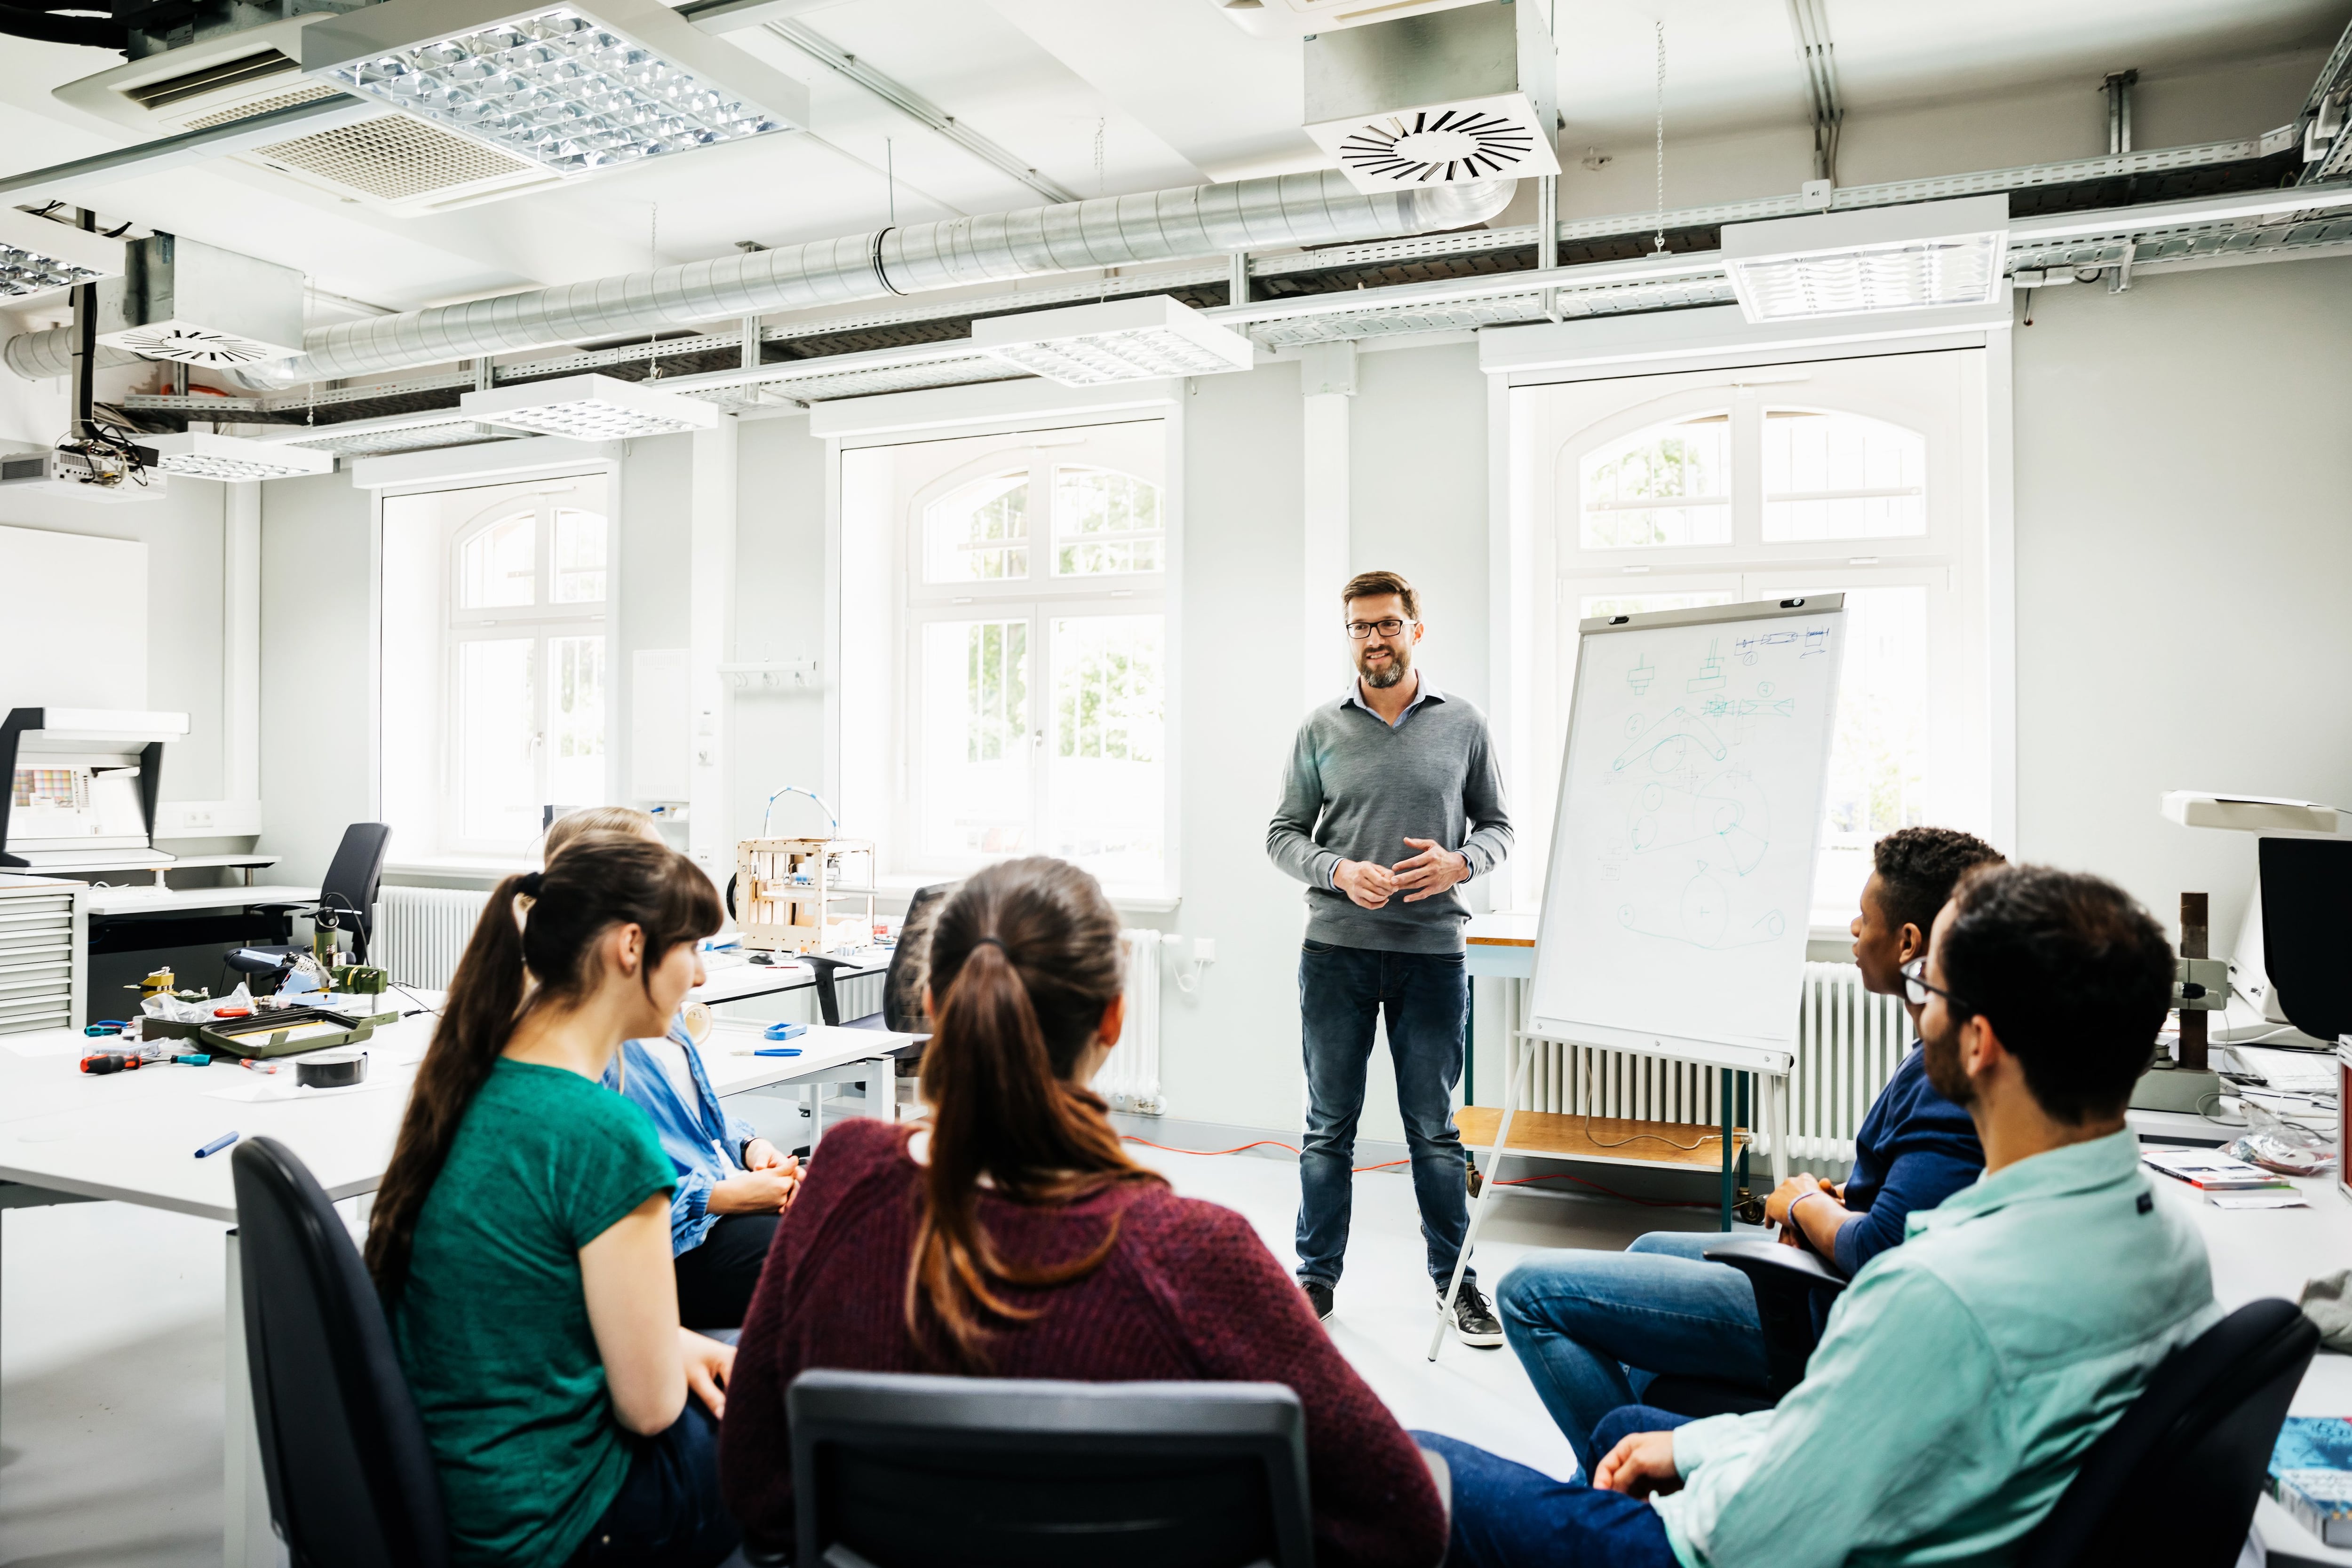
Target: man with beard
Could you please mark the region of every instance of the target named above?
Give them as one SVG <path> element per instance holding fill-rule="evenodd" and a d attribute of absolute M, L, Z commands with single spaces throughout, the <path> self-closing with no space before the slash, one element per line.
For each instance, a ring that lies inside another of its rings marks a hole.
<path fill-rule="evenodd" d="M 1466 1157 L 1451 1115 L 1451 1094 L 1463 1071 L 1469 996 L 1461 925 L 1470 913 L 1455 888 L 1502 863 L 1512 846 L 1498 765 L 1484 717 L 1471 704 L 1440 692 L 1412 664 L 1423 630 L 1415 589 L 1396 572 L 1365 571 L 1342 588 L 1343 623 L 1355 673 L 1341 696 L 1314 710 L 1299 727 L 1266 844 L 1275 865 L 1307 885 L 1308 921 L 1298 969 L 1308 1102 L 1297 1234 L 1298 1280 L 1318 1317 L 1328 1318 L 1349 1234 L 1354 1138 L 1360 1116 L 1377 1017 L 1384 1017 L 1430 1273 L 1439 1305 L 1467 1234 Z M 1467 1269 L 1451 1314 L 1458 1338 L 1484 1349 L 1500 1346 L 1503 1329 Z"/>
<path fill-rule="evenodd" d="M 1719 1230 L 1645 1233 L 1622 1251 L 1566 1249 L 1532 1255 L 1503 1280 L 1496 1297 L 1508 1341 L 1588 1475 L 1600 1457 L 1588 1444 L 1595 1427 L 1610 1411 L 1635 1403 L 1654 1375 L 1674 1374 L 1740 1381 L 1762 1392 L 1767 1381 L 1766 1354 L 1753 1290 L 1744 1273 L 1702 1256 L 1726 1239 Z M 1880 1092 L 1857 1131 L 1856 1154 L 1847 1183 L 1832 1187 L 1810 1176 L 1793 1176 L 1770 1195 L 1765 1211 L 1785 1244 L 1808 1247 L 1849 1279 L 1878 1253 L 1901 1244 L 1909 1213 L 1936 1207 L 1977 1178 L 1984 1158 L 1968 1113 L 1936 1092 L 1916 1047 Z M 1987 842 L 1955 830 L 1923 826 L 1897 830 L 1878 840 L 1853 925 L 1853 955 L 1865 990 L 1885 996 L 1904 993 L 1903 965 L 1927 953 L 1929 929 L 1965 871 L 2002 858 Z M 1915 1032 L 1923 1008 L 1905 998 Z"/>
<path fill-rule="evenodd" d="M 1906 995 L 1920 1005 L 1927 1071 L 1937 1091 L 1969 1113 L 1985 1153 L 1984 1176 L 1935 1208 L 1909 1214 L 1906 1243 L 1873 1259 L 1837 1303 L 1802 1382 L 1771 1411 L 1689 1421 L 1636 1405 L 1601 1422 L 1593 1487 L 1560 1482 L 1444 1437 L 1416 1437 L 1450 1460 L 1455 1526 L 1450 1562 L 1470 1568 L 1577 1562 L 1660 1568 L 1832 1568 L 1854 1560 L 1895 1566 L 2003 1561 L 2058 1500 L 2092 1444 L 2123 1414 L 2165 1356 L 2219 1321 L 2204 1247 L 2190 1221 L 2149 1188 L 2124 1110 L 2169 1007 L 2174 959 L 2160 926 L 2120 889 L 2087 874 L 2004 864 L 1971 872 L 1935 921 L 1928 955 L 1904 966 Z"/>

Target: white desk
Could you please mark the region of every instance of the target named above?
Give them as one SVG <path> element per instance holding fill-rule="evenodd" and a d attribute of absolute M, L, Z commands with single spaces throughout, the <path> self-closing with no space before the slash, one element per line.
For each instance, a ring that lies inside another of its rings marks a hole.
<path fill-rule="evenodd" d="M 291 1101 L 240 1103 L 212 1098 L 210 1092 L 254 1082 L 235 1068 L 159 1065 L 102 1078 L 78 1071 L 82 1049 L 100 1043 L 69 1030 L 0 1039 L 0 1207 L 98 1199 L 129 1202 L 234 1226 L 236 1207 L 230 1152 L 198 1160 L 193 1151 L 227 1131 L 277 1138 L 300 1157 L 332 1199 L 373 1192 L 388 1164 L 415 1071 L 431 1038 L 434 1017 L 423 1013 L 378 1029 L 372 1040 L 369 1082 L 356 1090 L 305 1093 Z M 802 1049 L 798 1057 L 736 1056 L 734 1047 L 766 1044 L 757 1025 L 724 1022 L 703 1050 L 706 1069 L 720 1094 L 783 1090 L 861 1078 L 870 1082 L 866 1104 L 895 1114 L 895 1057 L 914 1037 L 815 1025 L 786 1044 Z M 286 1552 L 271 1529 L 250 1407 L 236 1232 L 226 1237 L 225 1409 L 226 1511 L 224 1563 L 230 1568 L 283 1565 Z M 404 1002 L 438 1006 L 439 997 L 423 991 Z"/>
<path fill-rule="evenodd" d="M 177 870 L 228 868 L 241 870 L 249 883 L 253 871 L 275 866 L 279 856 L 246 852 L 177 856 L 160 863 L 148 859 L 132 859 L 102 854 L 44 862 L 40 866 L 25 869 L 45 874 L 85 876 L 126 871 L 152 873 L 153 886 L 166 887 L 165 873 Z"/>
<path fill-rule="evenodd" d="M 267 884 L 178 889 L 158 886 L 92 887 L 85 906 L 92 918 L 148 914 L 173 914 L 274 904 L 310 904 L 319 902 L 320 890 L 316 885 Z"/>
<path fill-rule="evenodd" d="M 2158 1194 L 2190 1217 L 2206 1241 L 2216 1298 L 2226 1311 L 2271 1296 L 2294 1302 L 2306 1279 L 2352 1266 L 2352 1203 L 2336 1191 L 2333 1177 L 2294 1181 L 2310 1201 L 2307 1209 L 2220 1210 L 2181 1184 L 2150 1175 Z M 2352 1568 L 2352 1551 L 2326 1548 L 2266 1496 L 2258 1506 L 2254 1525 L 2271 1568 L 2303 1568 L 2304 1564 Z M 2297 1416 L 2352 1416 L 2352 1357 L 2322 1350 L 2313 1360 L 2289 1411 Z"/>
<path fill-rule="evenodd" d="M 716 1005 L 812 988 L 815 985 L 815 972 L 812 967 L 793 960 L 761 966 L 747 960 L 709 967 L 707 983 L 689 991 L 689 999 Z M 892 954 L 886 950 L 868 950 L 841 956 L 857 962 L 858 967 L 836 971 L 835 985 L 853 979 L 886 973 Z M 719 955 L 706 955 L 706 965 Z"/>

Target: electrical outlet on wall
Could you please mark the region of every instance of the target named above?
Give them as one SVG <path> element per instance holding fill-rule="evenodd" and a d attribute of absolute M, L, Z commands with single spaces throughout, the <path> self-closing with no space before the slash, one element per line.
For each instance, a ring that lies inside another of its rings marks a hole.
<path fill-rule="evenodd" d="M 1214 962 L 1216 957 L 1216 943 L 1213 937 L 1196 937 L 1193 942 L 1192 956 L 1196 965 L 1205 965 Z"/>

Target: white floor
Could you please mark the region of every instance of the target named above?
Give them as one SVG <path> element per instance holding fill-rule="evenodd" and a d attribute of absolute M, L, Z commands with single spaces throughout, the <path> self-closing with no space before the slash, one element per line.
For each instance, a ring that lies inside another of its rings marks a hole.
<path fill-rule="evenodd" d="M 0 1564 L 9 1568 L 189 1568 L 220 1562 L 223 1239 L 220 1226 L 114 1203 L 0 1211 Z M 1572 1472 L 1573 1459 L 1508 1349 L 1478 1352 L 1450 1340 L 1433 1366 L 1423 1356 L 1433 1312 L 1410 1183 L 1400 1172 L 1359 1176 L 1349 1258 L 1331 1329 L 1338 1343 L 1404 1424 L 1460 1437 L 1559 1476 Z M 1650 1209 L 1602 1200 L 1561 1202 L 1513 1196 L 1501 1198 L 1479 1248 L 1478 1265 L 1489 1288 L 1531 1249 L 1574 1246 L 1616 1249 L 1648 1228 L 1710 1228 L 1712 1217 L 1694 1210 Z M 1138 1152 L 1167 1173 L 1179 1191 L 1231 1207 L 1250 1218 L 1274 1254 L 1288 1264 L 1297 1186 L 1295 1166 L 1282 1160 L 1171 1155 L 1146 1149 Z"/>

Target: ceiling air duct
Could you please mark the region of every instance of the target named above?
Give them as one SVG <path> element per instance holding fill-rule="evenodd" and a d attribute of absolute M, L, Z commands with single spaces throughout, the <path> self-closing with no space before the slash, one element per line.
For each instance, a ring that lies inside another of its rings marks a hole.
<path fill-rule="evenodd" d="M 299 352 L 303 334 L 303 284 L 301 272 L 166 234 L 158 234 L 126 246 L 124 276 L 99 285 L 97 341 L 144 356 L 212 367 L 245 365 L 282 359 Z"/>
<path fill-rule="evenodd" d="M 1538 5 L 1474 4 L 1310 36 L 1304 44 L 1307 131 L 1337 162 L 1356 188 L 1366 193 L 1557 173 L 1557 54 Z"/>

